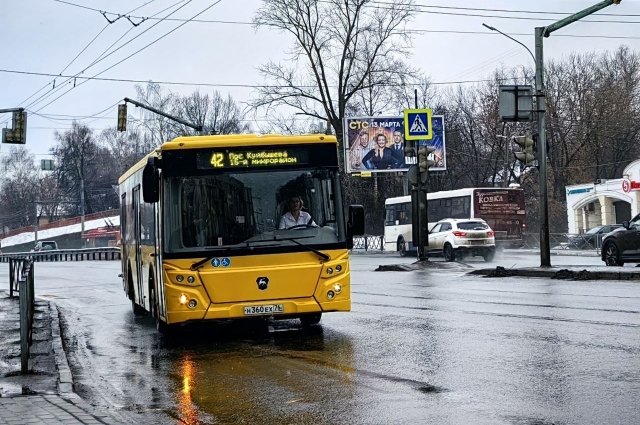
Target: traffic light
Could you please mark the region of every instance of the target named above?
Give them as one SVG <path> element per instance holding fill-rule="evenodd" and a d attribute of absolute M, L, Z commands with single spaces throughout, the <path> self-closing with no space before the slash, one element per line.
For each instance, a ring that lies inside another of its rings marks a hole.
<path fill-rule="evenodd" d="M 517 160 L 521 161 L 524 166 L 531 166 L 536 159 L 536 155 L 534 151 L 535 143 L 532 137 L 528 136 L 514 136 L 513 141 L 521 147 L 521 152 L 515 152 L 514 156 Z"/>
<path fill-rule="evenodd" d="M 125 103 L 118 105 L 117 129 L 117 131 L 122 132 L 126 131 L 127 108 L 127 104 Z"/>
<path fill-rule="evenodd" d="M 2 143 L 22 144 L 26 144 L 26 127 L 27 113 L 23 110 L 19 110 L 17 111 L 13 111 L 12 122 L 12 129 L 3 129 L 2 134 Z"/>
<path fill-rule="evenodd" d="M 419 168 L 421 173 L 427 173 L 429 168 L 435 164 L 435 161 L 429 158 L 429 155 L 435 151 L 435 147 L 427 145 L 419 146 L 418 153 L 418 162 Z"/>

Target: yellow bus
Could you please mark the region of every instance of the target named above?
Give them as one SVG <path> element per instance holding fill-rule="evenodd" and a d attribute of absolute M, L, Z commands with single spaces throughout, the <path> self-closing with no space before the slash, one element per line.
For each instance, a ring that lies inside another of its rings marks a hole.
<path fill-rule="evenodd" d="M 349 311 L 351 307 L 349 253 L 354 235 L 364 234 L 364 209 L 359 205 L 343 206 L 336 137 L 321 134 L 292 136 L 244 134 L 182 137 L 166 142 L 123 174 L 119 180 L 121 206 L 122 270 L 124 291 L 132 303 L 134 314 L 149 314 L 156 319 L 158 330 L 164 332 L 186 322 L 264 316 L 278 318 L 300 318 L 304 326 L 317 324 L 324 312 Z M 297 203 L 310 219 L 292 227 L 283 225 L 291 198 L 298 199 Z"/>

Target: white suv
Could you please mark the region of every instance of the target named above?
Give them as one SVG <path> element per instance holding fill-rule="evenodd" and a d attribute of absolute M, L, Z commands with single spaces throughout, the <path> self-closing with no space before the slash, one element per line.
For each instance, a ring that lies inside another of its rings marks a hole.
<path fill-rule="evenodd" d="M 495 254 L 495 233 L 484 220 L 475 218 L 473 219 L 445 219 L 441 220 L 435 224 L 429 233 L 429 244 L 428 249 L 429 253 L 438 254 L 442 254 L 446 261 L 455 261 L 456 257 L 460 259 L 467 255 L 475 255 L 482 256 L 485 261 L 492 261 Z"/>

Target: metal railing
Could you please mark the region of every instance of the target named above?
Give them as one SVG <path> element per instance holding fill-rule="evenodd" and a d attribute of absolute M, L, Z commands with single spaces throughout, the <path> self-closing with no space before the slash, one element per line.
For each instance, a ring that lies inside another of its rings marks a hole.
<path fill-rule="evenodd" d="M 361 236 L 355 236 L 353 239 L 353 248 L 351 248 L 355 250 L 376 251 L 383 251 L 384 247 L 384 236 L 370 235 L 363 235 Z"/>
<path fill-rule="evenodd" d="M 77 261 L 100 260 L 119 260 L 121 256 L 120 248 L 116 247 L 105 247 L 101 248 L 69 249 L 52 250 L 33 252 L 28 252 L 0 254 L 0 262 L 8 262 L 12 259 L 31 259 L 35 262 L 52 261 Z"/>
<path fill-rule="evenodd" d="M 559 249 L 565 250 L 600 251 L 602 244 L 602 240 L 605 234 L 599 235 L 575 234 L 557 233 L 551 233 L 549 236 L 550 248 L 558 250 Z M 528 248 L 539 249 L 539 233 L 525 233 L 523 236 L 523 248 Z"/>
<path fill-rule="evenodd" d="M 32 337 L 34 310 L 35 305 L 34 284 L 34 264 L 32 259 L 25 259 L 9 258 L 10 278 L 10 297 L 14 297 L 14 293 L 18 291 L 19 301 L 20 331 L 21 363 L 21 373 L 25 374 L 29 372 L 29 363 L 30 349 L 32 342 Z"/>
<path fill-rule="evenodd" d="M 557 233 L 551 233 L 549 237 L 551 249 L 558 250 L 563 250 L 600 251 L 602 244 L 602 240 L 605 235 L 596 235 Z M 384 235 L 364 235 L 353 237 L 353 250 L 376 251 L 384 251 Z M 525 249 L 539 249 L 540 245 L 539 240 L 539 233 L 524 233 L 522 239 L 522 245 L 518 247 Z M 503 242 L 510 242 L 508 239 Z"/>

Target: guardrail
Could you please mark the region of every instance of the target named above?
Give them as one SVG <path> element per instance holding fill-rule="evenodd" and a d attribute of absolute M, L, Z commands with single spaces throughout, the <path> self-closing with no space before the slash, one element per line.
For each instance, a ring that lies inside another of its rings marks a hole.
<path fill-rule="evenodd" d="M 25 374 L 29 372 L 29 363 L 30 349 L 32 342 L 32 333 L 35 302 L 34 289 L 34 264 L 32 259 L 23 259 L 9 258 L 10 278 L 10 297 L 14 297 L 14 293 L 18 291 L 19 299 L 20 333 L 21 361 L 21 373 Z"/>
<path fill-rule="evenodd" d="M 605 235 L 570 234 L 562 233 L 551 233 L 549 236 L 549 244 L 551 249 L 581 250 L 584 251 L 600 251 L 602 244 L 602 240 Z M 527 233 L 523 235 L 523 248 L 530 248 L 539 249 L 540 246 L 538 233 Z"/>
<path fill-rule="evenodd" d="M 119 260 L 121 256 L 120 248 L 116 247 L 104 247 L 102 248 L 67 249 L 42 251 L 0 254 L 0 262 L 10 262 L 11 259 L 30 259 L 35 262 L 70 261 L 105 260 Z"/>
<path fill-rule="evenodd" d="M 353 250 L 359 250 L 363 249 L 366 251 L 383 251 L 384 247 L 384 236 L 371 235 L 353 236 Z"/>
<path fill-rule="evenodd" d="M 559 249 L 589 251 L 589 250 L 599 252 L 601 248 L 604 235 L 569 234 L 563 233 L 551 233 L 549 236 L 550 245 L 551 249 Z M 384 235 L 363 235 L 353 237 L 353 250 L 380 251 L 384 250 Z M 521 248 L 530 249 L 539 249 L 540 246 L 538 233 L 525 233 L 523 235 Z M 509 244 L 511 241 L 507 239 L 501 242 Z"/>

